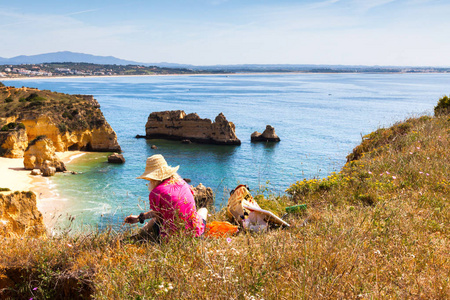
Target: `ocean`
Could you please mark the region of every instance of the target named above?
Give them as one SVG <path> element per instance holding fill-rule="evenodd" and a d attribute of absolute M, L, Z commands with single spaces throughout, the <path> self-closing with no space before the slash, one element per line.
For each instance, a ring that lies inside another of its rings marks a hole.
<path fill-rule="evenodd" d="M 108 153 L 90 153 L 74 159 L 67 165 L 69 170 L 77 171 L 79 175 L 59 174 L 49 180 L 57 195 L 51 199 L 42 199 L 48 213 L 60 220 L 59 224 L 67 224 L 70 216 L 75 216 L 74 227 L 104 228 L 111 225 L 119 231 L 124 216 L 148 209 L 148 192 L 144 181 L 135 178 L 144 172 L 146 157 L 159 153 L 173 166 L 180 165 L 179 175 L 190 179 L 192 185 L 202 184 L 212 188 L 216 196 L 216 209 L 226 205 L 229 191 L 239 184 L 248 184 L 252 192 L 279 195 L 297 180 L 327 177 L 332 171 L 339 171 L 346 162 L 346 156 L 360 142 L 363 135 L 407 118 L 431 113 L 439 98 L 450 91 L 450 74 L 259 74 L 125 77 L 26 79 L 4 81 L 6 85 L 33 87 L 72 94 L 91 94 L 97 99 L 107 120 L 117 134 L 126 162 L 123 166 L 106 163 Z M 236 134 L 243 143 L 239 146 L 225 146 L 194 144 L 182 144 L 176 141 L 135 139 L 136 134 L 144 135 L 147 118 L 152 111 L 183 110 L 187 113 L 196 113 L 202 118 L 214 119 L 221 111 L 236 127 Z M 268 124 L 272 125 L 281 139 L 280 143 L 250 143 L 250 135 L 255 131 L 262 132 Z M 150 145 L 156 145 L 158 149 L 152 150 Z"/>

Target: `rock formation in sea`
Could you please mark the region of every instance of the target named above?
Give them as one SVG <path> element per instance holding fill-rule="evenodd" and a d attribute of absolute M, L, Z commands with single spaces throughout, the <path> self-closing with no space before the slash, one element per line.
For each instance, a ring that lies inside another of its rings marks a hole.
<path fill-rule="evenodd" d="M 118 143 L 116 134 L 104 117 L 96 100 L 90 95 L 72 95 L 31 88 L 0 87 L 0 127 L 9 133 L 9 139 L 7 143 L 0 138 L 0 147 L 4 150 L 0 152 L 16 153 L 9 155 L 20 156 L 21 143 L 25 136 L 16 128 L 12 129 L 10 124 L 23 124 L 28 142 L 42 135 L 46 135 L 53 143 L 57 151 L 61 152 L 69 150 L 122 152 Z M 16 146 L 10 144 L 15 138 L 18 142 L 12 142 Z"/>
<path fill-rule="evenodd" d="M 41 173 L 42 171 L 42 176 L 47 177 L 54 176 L 56 173 L 56 169 L 49 160 L 45 160 L 43 164 L 40 167 Z"/>
<path fill-rule="evenodd" d="M 30 142 L 29 146 L 26 150 L 24 156 L 24 168 L 28 170 L 40 169 L 45 176 L 51 176 L 52 173 L 55 173 L 49 168 L 55 168 L 55 171 L 60 172 L 66 171 L 66 168 L 63 162 L 56 156 L 55 152 L 55 148 L 51 140 L 44 136 L 41 136 Z"/>
<path fill-rule="evenodd" d="M 159 138 L 177 140 L 188 140 L 192 142 L 225 145 L 240 145 L 241 141 L 237 137 L 235 133 L 235 126 L 232 122 L 228 122 L 225 116 L 221 113 L 216 117 L 214 122 L 207 118 L 203 119 L 199 117 L 196 113 L 187 114 L 180 109 L 175 111 L 171 111 L 153 112 L 149 115 L 148 120 L 145 126 L 146 134 L 144 137 L 150 139 L 155 138 Z"/>
<path fill-rule="evenodd" d="M 262 134 L 256 131 L 251 134 L 251 141 L 254 142 L 262 141 L 267 142 L 279 142 L 280 140 L 280 138 L 276 135 L 274 127 L 270 126 L 272 125 L 267 125 L 266 128 Z"/>
<path fill-rule="evenodd" d="M 107 159 L 108 159 L 108 163 L 121 164 L 125 163 L 125 159 L 122 154 L 114 153 L 110 155 L 109 155 Z"/>
<path fill-rule="evenodd" d="M 37 210 L 36 203 L 36 195 L 32 192 L 11 192 L 9 193 L 0 193 L 0 236 L 10 237 L 15 236 L 27 236 L 36 237 L 44 235 L 46 231 L 43 221 L 43 215 Z"/>
<path fill-rule="evenodd" d="M 197 208 L 206 207 L 211 207 L 214 203 L 214 194 L 211 188 L 209 187 L 205 187 L 201 182 L 197 187 L 191 186 L 193 191 L 194 191 L 194 196 Z"/>

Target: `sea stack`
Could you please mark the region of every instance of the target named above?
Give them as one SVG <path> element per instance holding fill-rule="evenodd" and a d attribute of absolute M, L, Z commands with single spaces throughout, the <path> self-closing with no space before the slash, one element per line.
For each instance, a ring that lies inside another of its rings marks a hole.
<path fill-rule="evenodd" d="M 240 145 L 241 141 L 237 137 L 235 133 L 235 126 L 232 122 L 228 122 L 225 116 L 221 113 L 216 117 L 214 122 L 207 118 L 203 119 L 199 117 L 196 113 L 187 114 L 181 110 L 172 111 L 152 112 L 149 116 L 145 127 L 146 131 L 145 138 L 150 139 L 158 138 L 183 141 L 188 140 L 193 142 L 210 144 L 225 145 Z"/>
<path fill-rule="evenodd" d="M 253 142 L 257 142 L 261 141 L 266 142 L 279 142 L 280 140 L 280 138 L 276 135 L 274 127 L 270 126 L 272 125 L 267 125 L 266 128 L 262 134 L 256 131 L 255 132 L 251 134 L 251 141 Z"/>

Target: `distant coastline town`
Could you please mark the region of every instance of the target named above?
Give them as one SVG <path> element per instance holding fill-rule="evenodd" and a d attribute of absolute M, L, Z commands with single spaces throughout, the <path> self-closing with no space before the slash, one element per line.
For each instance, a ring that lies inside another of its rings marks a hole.
<path fill-rule="evenodd" d="M 82 77 L 95 76 L 160 75 L 197 74 L 225 74 L 248 73 L 450 73 L 450 68 L 424 67 L 381 67 L 359 66 L 295 65 L 241 65 L 197 66 L 192 66 L 192 68 L 178 67 L 161 67 L 155 66 L 133 65 L 100 64 L 90 63 L 66 62 L 68 63 L 50 63 L 28 64 L 8 64 L 0 65 L 0 78 L 48 77 L 57 77 L 78 76 Z"/>
<path fill-rule="evenodd" d="M 44 63 L 40 64 L 3 65 L 0 65 L 0 78 L 11 78 L 34 77 L 53 77 L 76 76 L 108 76 L 131 75 L 155 75 L 178 74 L 191 74 L 214 73 L 223 73 L 220 71 L 212 71 L 191 70 L 183 68 L 164 68 L 153 66 L 127 65 L 117 65 L 85 63 Z"/>

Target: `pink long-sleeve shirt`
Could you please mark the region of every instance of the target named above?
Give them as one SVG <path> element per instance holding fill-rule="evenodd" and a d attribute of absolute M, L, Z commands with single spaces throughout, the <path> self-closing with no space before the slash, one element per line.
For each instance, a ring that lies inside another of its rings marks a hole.
<path fill-rule="evenodd" d="M 160 214 L 162 220 L 161 233 L 162 235 L 166 235 L 177 230 L 184 227 L 188 232 L 192 232 L 195 236 L 199 236 L 203 234 L 205 227 L 202 219 L 197 213 L 193 192 L 189 185 L 180 177 L 178 175 L 174 175 L 157 186 L 150 192 L 149 196 L 150 208 Z"/>

